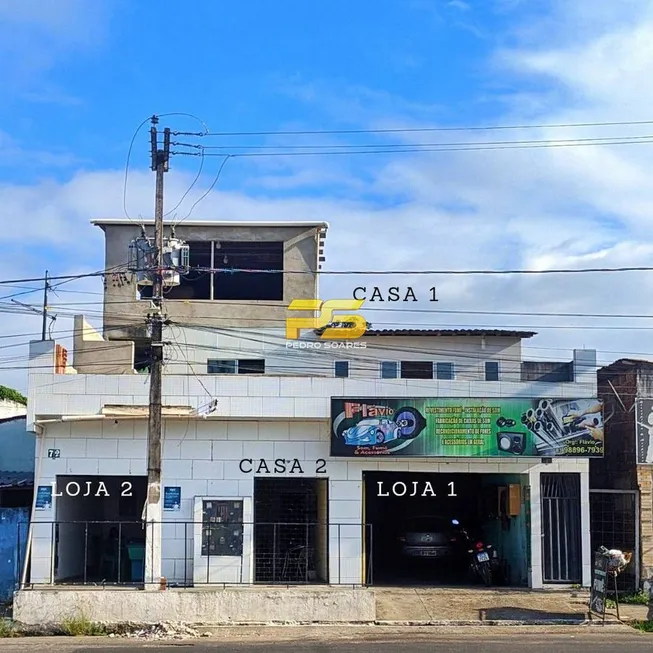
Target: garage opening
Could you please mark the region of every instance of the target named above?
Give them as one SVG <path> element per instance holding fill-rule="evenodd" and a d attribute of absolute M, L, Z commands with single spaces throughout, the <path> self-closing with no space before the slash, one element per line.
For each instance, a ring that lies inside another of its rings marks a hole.
<path fill-rule="evenodd" d="M 527 477 L 518 475 L 440 474 L 392 472 L 365 472 L 364 480 L 365 521 L 368 525 L 365 545 L 366 569 L 370 569 L 366 583 L 376 585 L 475 585 L 483 582 L 469 571 L 470 555 L 467 551 L 480 541 L 496 550 L 497 556 L 493 563 L 492 584 L 516 587 L 527 586 L 530 554 L 530 532 Z"/>
<path fill-rule="evenodd" d="M 328 485 L 326 479 L 278 479 L 256 478 L 254 485 L 254 520 L 255 582 L 268 583 L 328 583 Z"/>
<path fill-rule="evenodd" d="M 138 584 L 143 582 L 143 565 L 145 545 L 145 533 L 141 519 L 146 497 L 147 477 L 92 476 L 57 476 L 54 493 L 56 498 L 54 565 L 54 583 L 81 583 Z"/>

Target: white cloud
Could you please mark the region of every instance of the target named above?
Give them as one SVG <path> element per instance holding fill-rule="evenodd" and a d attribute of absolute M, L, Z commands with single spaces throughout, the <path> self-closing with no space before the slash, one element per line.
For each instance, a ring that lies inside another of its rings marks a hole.
<path fill-rule="evenodd" d="M 326 220 L 332 224 L 327 243 L 327 269 L 353 270 L 526 268 L 536 270 L 558 268 L 648 266 L 653 258 L 650 234 L 653 193 L 649 181 L 653 164 L 653 145 L 441 153 L 379 157 L 316 159 L 259 160 L 253 166 L 242 158 L 228 162 L 219 187 L 194 210 L 193 219 L 274 220 Z M 648 330 L 651 320 L 537 317 L 536 313 L 653 314 L 643 298 L 653 296 L 653 274 L 624 272 L 615 274 L 492 276 L 325 276 L 321 284 L 323 296 L 349 296 L 357 285 L 414 286 L 421 301 L 415 307 L 436 312 L 403 314 L 406 325 L 542 327 L 540 337 L 526 344 L 526 353 L 534 358 L 570 360 L 572 347 L 597 347 L 603 364 L 624 355 L 653 357 Z M 574 2 L 557 4 L 545 23 L 559 25 L 553 46 L 539 23 L 520 35 L 521 45 L 501 53 L 494 63 L 495 74 L 545 82 L 543 90 L 512 96 L 502 122 L 551 124 L 646 118 L 651 92 L 645 72 L 653 63 L 653 12 L 644 3 L 626 2 L 622 19 L 606 3 L 594 2 L 585 24 Z M 4 237 L 10 249 L 29 239 L 61 262 L 59 268 L 96 269 L 102 267 L 102 233 L 88 224 L 89 217 L 122 217 L 123 171 L 81 172 L 65 183 L 45 182 L 28 186 L 0 186 L 3 227 L 15 215 Z M 352 119 L 377 126 L 414 125 L 438 114 L 438 107 L 417 107 L 383 93 L 349 89 L 348 94 L 320 83 L 298 94 L 298 99 L 319 102 L 331 110 L 350 110 Z M 432 139 L 482 140 L 582 138 L 646 133 L 651 127 L 554 129 L 546 128 L 511 132 L 433 135 Z M 128 206 L 131 216 L 152 214 L 152 173 L 136 172 L 130 176 Z M 166 180 L 167 208 L 174 205 L 192 178 L 174 168 Z M 31 259 L 0 268 L 0 278 L 32 275 L 40 267 Z M 3 316 L 0 332 L 19 333 L 25 318 Z M 370 320 L 379 327 L 397 321 L 397 314 L 369 311 Z M 449 314 L 445 311 L 519 312 L 521 316 Z M 223 181 L 241 179 L 241 190 L 221 191 Z M 203 191 L 197 188 L 178 211 L 181 215 Z M 440 302 L 428 303 L 429 287 L 436 285 Z M 628 326 L 631 330 L 596 328 Z"/>

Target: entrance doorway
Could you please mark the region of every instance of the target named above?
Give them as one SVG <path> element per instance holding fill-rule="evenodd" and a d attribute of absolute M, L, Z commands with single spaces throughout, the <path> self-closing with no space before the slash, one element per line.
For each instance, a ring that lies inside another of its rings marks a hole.
<path fill-rule="evenodd" d="M 366 533 L 365 544 L 365 567 L 368 571 L 367 585 L 423 585 L 442 586 L 471 585 L 481 581 L 469 575 L 469 551 L 479 540 L 497 550 L 498 559 L 493 576 L 493 585 L 528 586 L 529 550 L 529 526 L 526 502 L 528 481 L 526 476 L 501 474 L 459 474 L 384 472 L 364 472 L 364 490 Z"/>
<path fill-rule="evenodd" d="M 541 475 L 543 579 L 547 583 L 580 583 L 582 579 L 582 548 L 580 494 L 580 473 L 553 473 Z"/>
<path fill-rule="evenodd" d="M 304 479 L 254 478 L 254 548 L 255 554 L 254 577 L 256 583 L 328 583 L 328 483 L 326 479 Z"/>
<path fill-rule="evenodd" d="M 141 517 L 146 498 L 147 477 L 91 476 L 57 476 L 55 489 L 56 503 L 54 557 L 54 579 L 55 583 L 103 582 L 113 584 L 142 583 L 142 554 L 145 536 Z"/>

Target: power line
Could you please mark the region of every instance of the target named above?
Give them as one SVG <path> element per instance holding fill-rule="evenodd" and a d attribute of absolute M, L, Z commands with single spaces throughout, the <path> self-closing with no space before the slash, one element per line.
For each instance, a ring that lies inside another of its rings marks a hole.
<path fill-rule="evenodd" d="M 195 136 L 199 137 L 210 136 L 222 137 L 241 136 L 305 135 L 326 135 L 406 133 L 449 132 L 514 130 L 525 129 L 581 128 L 590 127 L 651 125 L 653 120 L 648 121 L 618 121 L 551 124 L 535 124 L 480 126 L 438 127 L 392 128 L 335 130 L 283 130 L 261 131 L 221 132 L 211 132 L 197 133 L 176 131 L 171 134 L 177 136 Z"/>
<path fill-rule="evenodd" d="M 199 150 L 220 150 L 224 149 L 237 150 L 241 149 L 270 150 L 297 149 L 297 150 L 324 149 L 380 148 L 404 148 L 409 147 L 413 148 L 442 147 L 461 147 L 507 145 L 565 144 L 590 143 L 598 143 L 616 141 L 631 141 L 636 142 L 642 140 L 650 142 L 653 137 L 653 134 L 637 136 L 602 137 L 557 139 L 506 140 L 500 141 L 470 141 L 423 143 L 371 144 L 345 144 L 283 145 L 230 145 L 208 146 L 172 141 L 172 146 L 193 148 Z"/>
<path fill-rule="evenodd" d="M 258 157 L 269 157 L 318 156 L 329 156 L 371 154 L 387 154 L 433 152 L 461 152 L 530 149 L 602 146 L 648 144 L 653 143 L 653 139 L 648 140 L 599 142 L 553 143 L 545 143 L 530 145 L 514 145 L 467 147 L 442 147 L 432 148 L 426 147 L 422 148 L 408 147 L 404 149 L 377 149 L 353 150 L 285 152 L 252 152 L 230 153 L 230 158 Z M 185 156 L 225 156 L 225 153 L 207 152 L 201 154 L 196 152 L 172 151 L 171 154 Z"/>

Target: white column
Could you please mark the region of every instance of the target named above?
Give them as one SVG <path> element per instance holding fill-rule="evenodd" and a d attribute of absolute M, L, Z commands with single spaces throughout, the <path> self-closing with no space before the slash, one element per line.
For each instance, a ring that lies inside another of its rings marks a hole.
<path fill-rule="evenodd" d="M 540 466 L 535 466 L 529 471 L 531 524 L 531 559 L 529 562 L 530 571 L 529 584 L 531 588 L 540 589 L 543 587 L 542 554 L 542 528 L 541 499 Z"/>
<path fill-rule="evenodd" d="M 578 462 L 580 473 L 580 500 L 581 522 L 581 539 L 582 561 L 582 583 L 583 587 L 591 587 L 592 567 L 591 534 L 590 517 L 590 501 L 589 460 L 585 460 Z M 584 469 L 580 469 L 581 465 Z"/>

